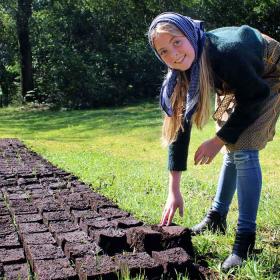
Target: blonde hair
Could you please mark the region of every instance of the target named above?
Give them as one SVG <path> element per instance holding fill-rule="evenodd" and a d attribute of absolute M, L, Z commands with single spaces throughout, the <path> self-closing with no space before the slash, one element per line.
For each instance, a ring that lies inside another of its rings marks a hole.
<path fill-rule="evenodd" d="M 184 128 L 182 124 L 185 106 L 187 89 L 188 87 L 188 80 L 184 71 L 180 71 L 177 79 L 177 83 L 171 98 L 171 102 L 173 114 L 171 117 L 165 115 L 162 128 L 162 143 L 165 147 L 170 144 L 176 140 L 179 130 Z M 210 95 L 212 88 L 212 80 L 210 68 L 207 58 L 206 52 L 204 47 L 201 57 L 200 62 L 200 68 L 199 89 L 200 93 L 197 108 L 195 112 L 192 117 L 192 123 L 193 121 L 199 130 L 205 125 L 209 118 L 211 105 Z M 155 49 L 154 43 L 154 39 L 161 33 L 168 33 L 174 36 L 183 36 L 182 32 L 174 25 L 170 23 L 159 23 L 148 35 L 153 46 Z"/>

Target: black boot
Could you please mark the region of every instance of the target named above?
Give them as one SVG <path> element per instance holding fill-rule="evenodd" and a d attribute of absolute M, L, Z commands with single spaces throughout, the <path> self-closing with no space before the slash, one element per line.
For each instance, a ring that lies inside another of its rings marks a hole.
<path fill-rule="evenodd" d="M 212 231 L 213 233 L 218 232 L 225 234 L 225 233 L 227 226 L 226 219 L 226 215 L 221 216 L 218 212 L 212 209 L 210 209 L 205 218 L 198 224 L 191 228 L 193 236 L 194 235 L 196 235 L 208 230 Z"/>
<path fill-rule="evenodd" d="M 223 270 L 226 271 L 230 270 L 232 268 L 238 267 L 242 265 L 243 261 L 247 259 L 248 256 L 252 253 L 255 243 L 256 234 L 251 232 L 239 233 L 237 231 L 236 235 L 235 240 L 233 247 L 232 254 L 228 256 L 228 258 L 223 262 L 222 267 Z"/>

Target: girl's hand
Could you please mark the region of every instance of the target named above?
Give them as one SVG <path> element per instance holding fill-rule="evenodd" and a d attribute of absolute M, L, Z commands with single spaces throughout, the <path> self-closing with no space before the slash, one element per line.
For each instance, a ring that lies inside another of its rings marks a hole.
<path fill-rule="evenodd" d="M 194 159 L 195 165 L 200 164 L 209 164 L 214 158 L 221 149 L 224 144 L 224 143 L 219 137 L 215 136 L 215 137 L 211 139 L 206 141 L 200 145 L 195 154 Z"/>
<path fill-rule="evenodd" d="M 180 191 L 179 190 L 177 191 L 169 191 L 169 193 L 166 204 L 163 211 L 161 220 L 160 225 L 161 226 L 169 226 L 171 223 L 177 208 L 179 208 L 179 213 L 182 218 L 183 214 L 184 204 L 183 198 Z"/>

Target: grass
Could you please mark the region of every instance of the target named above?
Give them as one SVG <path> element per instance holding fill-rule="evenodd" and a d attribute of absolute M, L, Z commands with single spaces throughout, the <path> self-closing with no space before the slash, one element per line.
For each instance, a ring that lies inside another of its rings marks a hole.
<path fill-rule="evenodd" d="M 167 185 L 168 173 L 166 165 L 167 151 L 160 146 L 161 114 L 157 104 L 144 103 L 139 105 L 116 108 L 81 111 L 66 111 L 62 112 L 40 111 L 25 111 L 14 108 L 0 109 L 0 138 L 17 137 L 28 146 L 56 165 L 75 174 L 82 180 L 91 184 L 93 189 L 107 196 L 118 203 L 120 207 L 132 213 L 135 217 L 148 223 L 154 224 L 159 222 L 167 194 Z M 235 273 L 235 279 L 280 279 L 279 245 L 280 207 L 280 189 L 278 183 L 280 179 L 279 121 L 275 138 L 261 153 L 261 159 L 263 174 L 263 190 L 258 215 L 257 247 L 261 252 Z M 219 154 L 210 166 L 193 166 L 193 156 L 198 146 L 205 140 L 214 135 L 214 122 L 210 121 L 203 131 L 193 129 L 188 162 L 188 171 L 183 174 L 181 189 L 185 200 L 185 212 L 182 218 L 176 215 L 174 221 L 184 226 L 190 227 L 200 221 L 210 206 L 215 192 L 216 184 L 223 155 Z M 235 197 L 232 205 L 228 220 L 229 230 L 226 236 L 213 235 L 209 233 L 193 238 L 194 245 L 199 254 L 206 254 L 211 267 L 220 272 L 220 263 L 230 252 L 237 220 L 237 202 Z M 221 274 L 221 279 L 227 279 L 227 274 Z"/>

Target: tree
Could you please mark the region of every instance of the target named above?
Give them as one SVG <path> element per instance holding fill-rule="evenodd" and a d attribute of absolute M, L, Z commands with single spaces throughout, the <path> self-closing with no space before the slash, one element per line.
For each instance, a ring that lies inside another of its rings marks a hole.
<path fill-rule="evenodd" d="M 18 40 L 19 44 L 21 71 L 21 88 L 22 96 L 25 97 L 27 93 L 34 90 L 33 76 L 32 65 L 32 55 L 30 42 L 29 37 L 29 20 L 32 14 L 32 10 L 31 6 L 32 4 L 32 0 L 18 0 L 18 6 L 16 18 L 17 28 Z"/>

